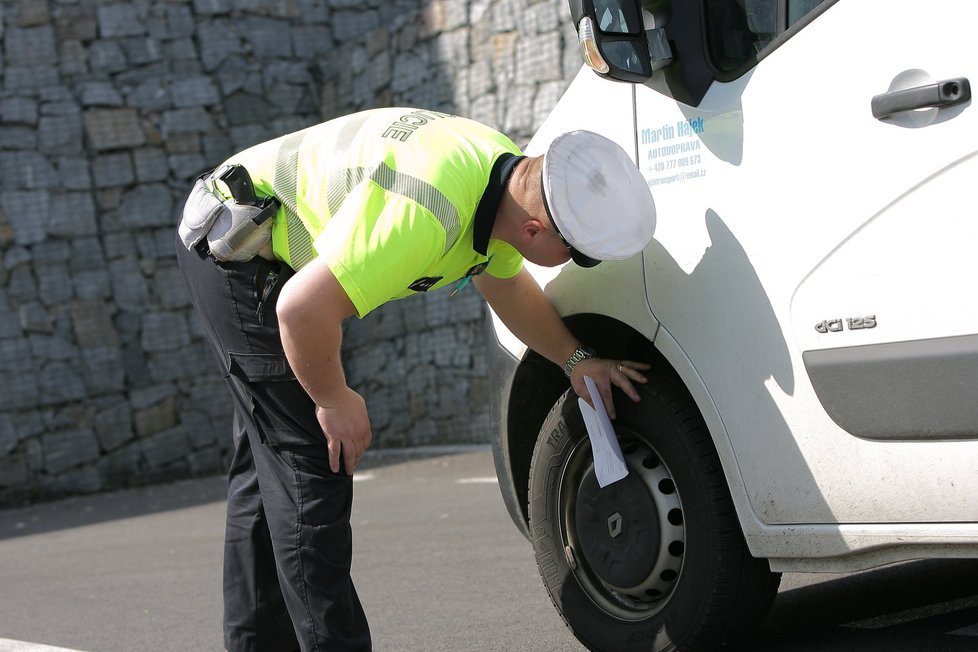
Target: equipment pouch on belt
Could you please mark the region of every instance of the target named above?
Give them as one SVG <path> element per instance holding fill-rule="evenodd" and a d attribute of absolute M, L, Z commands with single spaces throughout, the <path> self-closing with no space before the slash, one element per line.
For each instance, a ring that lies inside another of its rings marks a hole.
<path fill-rule="evenodd" d="M 185 205 L 178 233 L 186 247 L 192 250 L 205 236 L 212 256 L 219 261 L 245 262 L 258 255 L 273 261 L 271 238 L 272 217 L 279 208 L 279 202 L 271 197 L 259 199 L 250 194 L 249 203 L 241 203 L 238 199 L 224 200 L 208 187 L 204 177 L 197 180 Z M 223 168 L 211 178 L 222 178 L 229 173 Z M 239 174 L 248 175 L 240 166 L 234 166 Z M 229 183 L 232 192 L 237 188 Z"/>

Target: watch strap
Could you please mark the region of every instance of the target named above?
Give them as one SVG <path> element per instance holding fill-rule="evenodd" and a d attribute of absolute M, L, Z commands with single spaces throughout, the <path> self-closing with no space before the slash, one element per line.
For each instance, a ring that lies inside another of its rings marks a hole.
<path fill-rule="evenodd" d="M 596 357 L 596 352 L 592 348 L 584 346 L 578 346 L 568 358 L 563 367 L 563 371 L 568 378 L 570 378 L 575 367 L 583 360 Z"/>

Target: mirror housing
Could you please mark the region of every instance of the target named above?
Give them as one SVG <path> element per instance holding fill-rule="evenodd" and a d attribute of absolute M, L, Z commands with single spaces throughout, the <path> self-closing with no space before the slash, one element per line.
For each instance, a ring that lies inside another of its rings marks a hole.
<path fill-rule="evenodd" d="M 641 0 L 569 0 L 571 14 L 578 33 L 582 57 L 585 63 L 600 76 L 624 82 L 643 83 L 649 80 L 655 71 L 670 64 L 674 58 L 664 28 L 656 27 L 654 17 L 643 9 Z"/>

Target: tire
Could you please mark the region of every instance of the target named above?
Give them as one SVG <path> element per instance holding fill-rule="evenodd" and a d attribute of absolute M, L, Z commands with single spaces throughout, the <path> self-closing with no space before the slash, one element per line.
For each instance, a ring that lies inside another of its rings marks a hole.
<path fill-rule="evenodd" d="M 557 401 L 539 433 L 530 470 L 529 523 L 538 569 L 553 603 L 577 638 L 591 650 L 603 652 L 648 650 L 693 652 L 714 649 L 733 642 L 768 610 L 780 582 L 780 575 L 771 572 L 766 561 L 752 558 L 745 544 L 716 451 L 701 416 L 682 387 L 669 378 L 655 377 L 639 389 L 643 401 L 635 404 L 619 392 L 615 397 L 618 416 L 614 425 L 630 473 L 627 477 L 600 490 L 595 478 L 589 439 L 572 389 Z"/>

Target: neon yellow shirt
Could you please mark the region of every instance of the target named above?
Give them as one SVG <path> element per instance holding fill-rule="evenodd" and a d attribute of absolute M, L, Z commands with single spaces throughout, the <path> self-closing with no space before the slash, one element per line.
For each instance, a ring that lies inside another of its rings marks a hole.
<path fill-rule="evenodd" d="M 479 123 L 442 113 L 406 108 L 386 108 L 348 115 L 247 149 L 226 161 L 243 165 L 248 170 L 258 194 L 275 195 L 283 204 L 273 221 L 273 250 L 276 256 L 298 270 L 317 255 L 324 258 L 361 317 L 387 301 L 446 286 L 481 268 L 497 278 L 512 278 L 522 267 L 522 257 L 507 243 L 489 238 L 503 183 L 520 155 L 518 147 L 507 137 Z"/>

